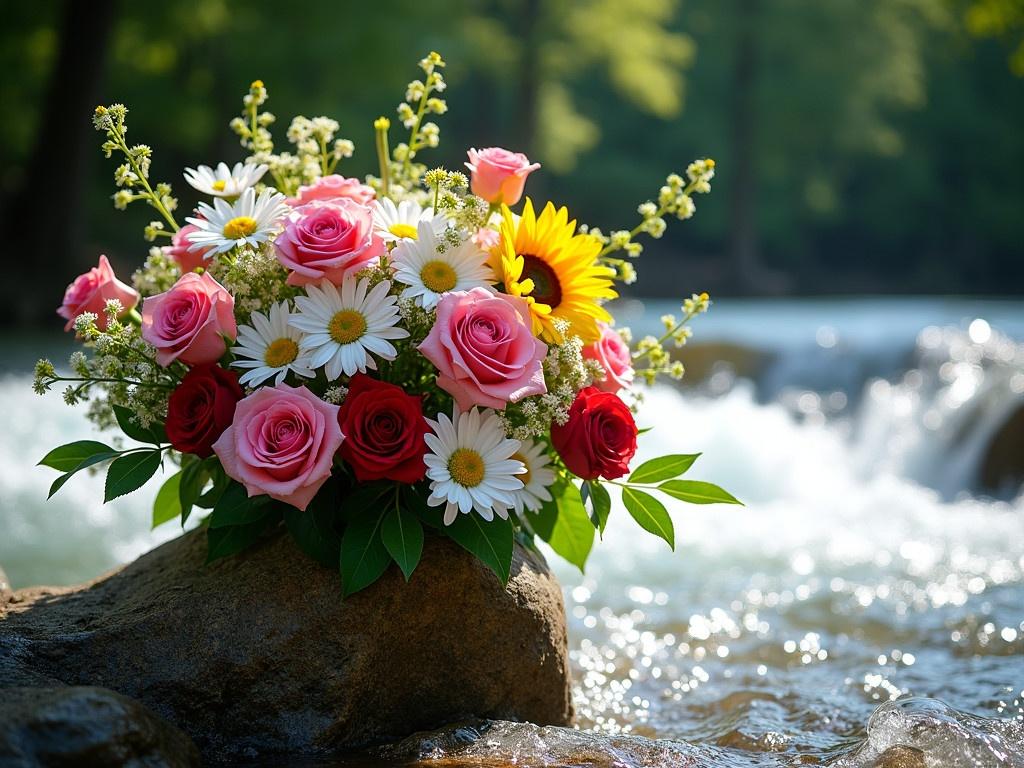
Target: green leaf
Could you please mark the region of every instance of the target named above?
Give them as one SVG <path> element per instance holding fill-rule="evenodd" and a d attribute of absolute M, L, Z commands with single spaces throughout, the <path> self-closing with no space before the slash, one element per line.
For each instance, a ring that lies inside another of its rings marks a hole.
<path fill-rule="evenodd" d="M 209 479 L 209 473 L 207 467 L 207 460 L 196 460 L 184 465 L 179 485 L 179 500 L 181 512 L 181 523 L 183 527 L 192 510 L 202 493 Z"/>
<path fill-rule="evenodd" d="M 209 527 L 218 528 L 245 525 L 255 522 L 268 513 L 265 507 L 270 498 L 266 496 L 249 497 L 244 486 L 237 483 L 232 482 L 217 501 L 209 520 Z"/>
<path fill-rule="evenodd" d="M 340 517 L 343 522 L 364 517 L 371 513 L 375 515 L 382 505 L 381 500 L 387 492 L 392 491 L 394 486 L 390 483 L 374 482 L 370 483 L 357 485 L 343 496 L 338 507 Z"/>
<path fill-rule="evenodd" d="M 152 515 L 152 529 L 181 515 L 182 511 L 180 496 L 180 488 L 183 472 L 179 471 L 167 479 L 161 487 L 155 498 Z"/>
<path fill-rule="evenodd" d="M 156 422 L 151 423 L 149 427 L 141 427 L 135 419 L 135 414 L 129 409 L 119 405 L 112 405 L 119 428 L 130 438 L 139 442 L 157 444 L 167 443 L 168 441 L 163 424 Z"/>
<path fill-rule="evenodd" d="M 475 511 L 468 514 L 458 514 L 455 521 L 450 525 L 443 528 L 443 532 L 465 549 L 476 556 L 496 574 L 503 584 L 508 584 L 513 552 L 514 532 L 510 521 L 496 517 L 491 521 L 485 521 Z"/>
<path fill-rule="evenodd" d="M 208 550 L 206 564 L 209 564 L 221 558 L 239 553 L 257 541 L 266 529 L 270 519 L 269 508 L 265 506 L 261 507 L 264 516 L 247 524 L 220 528 L 207 528 Z"/>
<path fill-rule="evenodd" d="M 386 514 L 381 527 L 381 538 L 387 550 L 400 568 L 408 581 L 419 562 L 422 554 L 424 539 L 422 524 L 414 514 L 399 507 L 395 507 Z"/>
<path fill-rule="evenodd" d="M 83 460 L 73 469 L 60 476 L 52 483 L 47 497 L 50 498 L 75 474 L 81 470 L 94 465 L 110 460 L 120 455 L 118 452 L 111 451 L 112 452 L 95 454 Z"/>
<path fill-rule="evenodd" d="M 289 505 L 278 502 L 277 505 L 282 509 L 286 526 L 299 548 L 313 559 L 329 568 L 337 568 L 339 561 L 341 538 L 335 527 L 335 520 L 337 516 L 337 496 L 335 483 L 329 481 L 321 489 L 304 511 L 300 511 Z"/>
<path fill-rule="evenodd" d="M 705 504 L 722 503 L 742 505 L 742 502 L 720 487 L 709 482 L 685 480 L 673 480 L 660 484 L 657 489 L 676 499 L 693 504 Z"/>
<path fill-rule="evenodd" d="M 611 501 L 610 496 L 606 488 L 597 481 L 589 481 L 587 484 L 589 487 L 592 510 L 592 518 L 603 536 L 611 510 Z"/>
<path fill-rule="evenodd" d="M 75 471 L 83 461 L 97 454 L 115 454 L 114 449 L 100 442 L 87 440 L 69 443 L 58 447 L 48 453 L 38 464 L 43 466 L 47 466 L 63 472 Z"/>
<path fill-rule="evenodd" d="M 586 560 L 592 548 L 595 530 L 583 503 L 580 490 L 572 483 L 561 481 L 551 487 L 553 499 L 543 505 L 539 512 L 527 512 L 530 523 L 536 533 L 550 545 L 555 552 L 583 571 Z"/>
<path fill-rule="evenodd" d="M 104 496 L 104 503 L 137 490 L 151 478 L 160 467 L 161 457 L 161 450 L 146 450 L 146 451 L 127 453 L 114 460 L 108 469 L 105 483 Z"/>
<path fill-rule="evenodd" d="M 701 454 L 691 454 L 689 455 L 670 455 L 653 459 L 642 464 L 627 478 L 630 483 L 654 483 L 683 475 L 692 465 Z"/>
<path fill-rule="evenodd" d="M 340 555 L 340 565 L 343 593 L 346 597 L 360 591 L 373 583 L 384 573 L 391 562 L 391 557 L 381 538 L 380 529 L 387 510 L 372 511 L 364 510 L 363 514 L 355 514 L 351 517 L 342 537 Z"/>
<path fill-rule="evenodd" d="M 674 551 L 674 527 L 671 519 L 664 505 L 659 501 L 647 493 L 630 487 L 624 487 L 622 493 L 623 502 L 628 512 L 641 527 L 665 540 Z"/>

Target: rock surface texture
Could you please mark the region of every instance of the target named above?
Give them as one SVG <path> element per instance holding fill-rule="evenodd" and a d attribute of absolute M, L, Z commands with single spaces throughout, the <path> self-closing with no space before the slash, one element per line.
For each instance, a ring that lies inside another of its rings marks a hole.
<path fill-rule="evenodd" d="M 208 761 L 273 753 L 307 753 L 382 743 L 469 716 L 565 725 L 573 721 L 562 592 L 542 559 L 517 545 L 509 584 L 504 588 L 488 569 L 450 540 L 428 536 L 420 566 L 407 585 L 395 566 L 370 588 L 342 600 L 338 574 L 307 559 L 284 534 L 271 538 L 244 554 L 204 566 L 207 542 L 199 530 L 163 545 L 123 569 L 89 584 L 67 589 L 40 588 L 0 593 L 0 690 L 0 723 L 13 713 L 62 709 L 64 718 L 95 723 L 110 713 L 111 742 L 134 729 L 139 750 L 166 750 L 166 760 L 138 758 L 140 765 L 191 765 L 189 745 L 176 740 L 184 731 Z M 14 723 L 0 732 L 0 758 L 26 730 Z"/>

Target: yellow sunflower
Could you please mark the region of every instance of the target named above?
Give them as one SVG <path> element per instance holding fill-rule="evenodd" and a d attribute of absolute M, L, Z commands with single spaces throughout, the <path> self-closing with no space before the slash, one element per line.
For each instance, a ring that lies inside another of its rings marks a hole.
<path fill-rule="evenodd" d="M 561 344 L 565 338 L 556 326 L 556 318 L 569 324 L 568 334 L 580 336 L 586 344 L 595 341 L 600 337 L 598 321 L 610 322 L 612 318 L 599 301 L 617 297 L 612 281 L 613 270 L 596 262 L 602 245 L 595 237 L 585 234 L 575 234 L 576 222 L 568 220 L 568 210 L 564 207 L 557 209 L 549 201 L 540 215 L 536 217 L 531 200 L 527 197 L 522 215 L 517 221 L 508 207 L 503 205 L 500 241 L 492 255 L 492 265 L 507 294 L 524 298 L 530 305 L 534 333 L 547 341 Z"/>

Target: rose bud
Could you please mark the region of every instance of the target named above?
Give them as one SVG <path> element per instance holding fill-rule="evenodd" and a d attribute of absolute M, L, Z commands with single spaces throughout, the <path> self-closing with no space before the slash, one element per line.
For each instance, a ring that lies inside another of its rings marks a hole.
<path fill-rule="evenodd" d="M 492 204 L 514 205 L 521 199 L 526 179 L 531 172 L 541 167 L 539 163 L 531 164 L 526 155 L 495 147 L 479 150 L 471 148 L 468 152 L 469 161 L 465 164 L 471 173 L 471 192 Z"/>
<path fill-rule="evenodd" d="M 71 330 L 77 317 L 86 312 L 97 314 L 97 325 L 101 330 L 107 328 L 107 317 L 105 311 L 106 301 L 113 299 L 119 300 L 123 309 L 120 315 L 126 314 L 136 306 L 140 297 L 134 289 L 117 279 L 106 256 L 101 254 L 97 266 L 77 278 L 67 287 L 61 307 L 56 312 L 67 320 L 65 331 Z"/>

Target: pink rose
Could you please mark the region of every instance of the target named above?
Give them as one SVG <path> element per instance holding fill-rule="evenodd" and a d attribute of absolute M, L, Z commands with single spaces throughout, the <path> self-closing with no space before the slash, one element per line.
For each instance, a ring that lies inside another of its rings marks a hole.
<path fill-rule="evenodd" d="M 584 358 L 594 360 L 600 363 L 605 372 L 605 380 L 593 384 L 605 392 L 616 393 L 621 389 L 630 387 L 634 379 L 634 370 L 632 366 L 632 357 L 628 346 L 619 334 L 605 323 L 599 323 L 601 334 L 599 339 L 583 348 L 582 353 Z"/>
<path fill-rule="evenodd" d="M 370 209 L 349 199 L 340 199 L 332 202 L 318 201 L 300 207 L 291 214 L 283 232 L 274 240 L 278 260 L 291 271 L 287 279 L 289 285 L 318 283 L 325 278 L 339 286 L 344 278 L 355 274 L 385 252 L 385 244 L 373 231 L 373 218 Z"/>
<path fill-rule="evenodd" d="M 62 304 L 57 310 L 58 315 L 66 319 L 65 331 L 72 330 L 75 319 L 84 312 L 90 312 L 98 315 L 97 326 L 102 329 L 107 328 L 107 319 L 104 311 L 107 300 L 116 299 L 122 303 L 123 311 L 119 316 L 126 314 L 136 306 L 140 297 L 134 289 L 117 279 L 106 256 L 100 255 L 98 266 L 79 276 L 67 287 Z"/>
<path fill-rule="evenodd" d="M 157 362 L 165 368 L 177 359 L 189 365 L 215 362 L 223 355 L 227 347 L 226 340 L 234 341 L 237 334 L 233 297 L 207 272 L 200 273 L 191 272 L 182 276 L 167 292 L 146 298 L 142 306 L 142 338 L 155 347 Z"/>
<path fill-rule="evenodd" d="M 330 475 L 334 455 L 344 439 L 338 421 L 339 407 L 322 401 L 304 386 L 294 387 L 282 383 L 274 387 L 261 387 L 237 404 L 232 423 L 214 443 L 213 448 L 228 475 L 245 486 L 250 497 L 265 494 L 303 511 Z"/>
<path fill-rule="evenodd" d="M 472 149 L 468 151 L 469 162 L 464 165 L 471 171 L 471 191 L 476 195 L 493 204 L 515 205 L 522 196 L 526 178 L 531 172 L 541 167 L 539 163 L 531 164 L 526 155 L 495 147 L 480 150 Z"/>
<path fill-rule="evenodd" d="M 297 198 L 286 200 L 289 205 L 295 207 L 317 200 L 323 200 L 334 201 L 345 198 L 350 199 L 363 205 L 368 205 L 375 197 L 375 193 L 372 188 L 362 183 L 357 178 L 347 178 L 336 174 L 332 174 L 321 178 L 311 185 L 299 187 Z"/>
<path fill-rule="evenodd" d="M 191 233 L 199 231 L 199 228 L 191 224 L 187 224 L 182 227 L 172 236 L 171 245 L 162 247 L 163 252 L 175 261 L 183 274 L 193 271 L 198 268 L 205 267 L 208 260 L 207 255 L 213 253 L 213 248 L 189 250 L 192 244 L 187 238 Z"/>
<path fill-rule="evenodd" d="M 525 397 L 547 392 L 542 365 L 548 347 L 533 335 L 529 308 L 525 300 L 478 287 L 468 291 L 455 291 L 443 294 L 438 303 L 436 321 L 418 350 L 439 369 L 437 384 L 452 395 L 463 412 L 476 405 L 500 409 Z"/>

